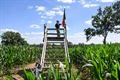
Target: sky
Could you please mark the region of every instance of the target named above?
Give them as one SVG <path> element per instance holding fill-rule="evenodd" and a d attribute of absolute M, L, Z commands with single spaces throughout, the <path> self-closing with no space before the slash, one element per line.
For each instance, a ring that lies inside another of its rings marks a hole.
<path fill-rule="evenodd" d="M 91 22 L 92 18 L 91 17 L 95 15 L 97 13 L 97 9 L 100 7 L 104 8 L 105 6 L 109 6 L 117 0 L 0 0 L 0 34 L 1 36 L 4 32 L 9 31 L 19 32 L 21 35 L 28 43 L 33 44 L 38 44 L 42 43 L 43 37 L 43 32 L 44 26 L 42 26 L 46 23 L 49 28 L 54 28 L 54 27 L 56 20 L 60 20 L 58 21 L 62 22 L 64 7 L 66 10 L 66 21 L 67 25 L 68 41 L 70 41 L 75 44 L 81 43 L 90 44 L 92 43 L 97 44 L 101 44 L 103 40 L 103 37 L 101 36 L 97 36 L 93 37 L 90 41 L 86 42 L 86 38 L 85 34 L 84 29 L 91 27 L 92 28 Z M 120 44 L 120 34 L 110 33 L 109 33 L 107 37 L 107 42 L 110 43 L 110 42 L 114 43 L 119 42 Z M 1 42 L 1 37 L 0 40 Z"/>

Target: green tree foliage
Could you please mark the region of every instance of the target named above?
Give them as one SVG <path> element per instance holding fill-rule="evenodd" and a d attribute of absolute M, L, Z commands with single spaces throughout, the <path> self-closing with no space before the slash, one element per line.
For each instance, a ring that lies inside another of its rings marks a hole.
<path fill-rule="evenodd" d="M 117 25 L 115 26 L 120 25 L 120 1 L 116 1 L 118 2 L 114 3 L 112 7 L 114 12 L 113 14 L 114 24 Z M 120 27 L 115 27 L 115 31 L 116 33 L 120 33 Z"/>
<path fill-rule="evenodd" d="M 114 3 L 112 7 L 114 12 L 113 14 L 113 18 L 115 23 L 115 25 L 120 25 L 120 1 L 116 1 L 118 2 Z"/>
<path fill-rule="evenodd" d="M 72 47 L 73 45 L 73 43 L 72 42 L 68 42 L 68 47 Z"/>
<path fill-rule="evenodd" d="M 84 30 L 85 32 L 86 38 L 88 42 L 93 36 L 99 35 L 102 35 L 104 39 L 103 38 L 103 43 L 106 44 L 106 39 L 109 32 L 112 32 L 110 33 L 115 32 L 116 32 L 115 26 L 120 25 L 120 1 L 117 2 L 113 4 L 115 5 L 111 6 L 108 6 L 103 9 L 99 8 L 97 11 L 97 14 L 94 16 L 92 16 L 92 24 L 93 28 L 88 28 Z"/>
<path fill-rule="evenodd" d="M 25 38 L 22 38 L 20 34 L 17 32 L 8 31 L 4 33 L 3 33 L 1 37 L 2 41 L 1 40 L 2 45 L 27 45 L 28 43 L 23 39 Z"/>

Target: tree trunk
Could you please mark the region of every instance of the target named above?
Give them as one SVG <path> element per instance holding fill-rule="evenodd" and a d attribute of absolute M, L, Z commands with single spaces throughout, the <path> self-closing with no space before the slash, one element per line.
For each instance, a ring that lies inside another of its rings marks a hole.
<path fill-rule="evenodd" d="M 107 35 L 104 36 L 103 44 L 106 44 L 106 41 Z"/>

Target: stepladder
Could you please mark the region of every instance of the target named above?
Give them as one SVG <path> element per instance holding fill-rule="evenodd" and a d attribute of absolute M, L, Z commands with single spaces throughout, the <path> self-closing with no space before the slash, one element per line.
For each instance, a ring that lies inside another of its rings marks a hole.
<path fill-rule="evenodd" d="M 59 32 L 58 34 L 55 28 L 47 28 L 47 26 L 44 26 L 44 31 L 43 46 L 41 58 L 36 64 L 35 72 L 36 78 L 39 78 L 40 74 L 47 74 L 48 76 L 49 71 L 51 68 L 51 66 L 58 69 L 61 74 L 62 74 L 63 69 L 65 70 L 67 65 L 68 68 L 68 72 L 70 77 L 70 60 L 68 48 L 67 32 L 66 28 L 59 28 Z M 67 61 L 67 64 L 66 63 Z"/>

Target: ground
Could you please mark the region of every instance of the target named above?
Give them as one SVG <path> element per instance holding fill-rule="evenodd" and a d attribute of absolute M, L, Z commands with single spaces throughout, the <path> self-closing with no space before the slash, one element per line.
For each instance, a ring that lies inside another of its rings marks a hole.
<path fill-rule="evenodd" d="M 23 75 L 23 68 L 21 67 L 17 68 L 11 70 L 12 76 L 15 80 L 24 80 Z M 29 64 L 22 66 L 27 70 L 31 70 L 35 68 L 35 61 L 34 63 Z M 1 76 L 0 75 L 0 80 L 6 80 L 7 76 L 5 75 Z"/>

